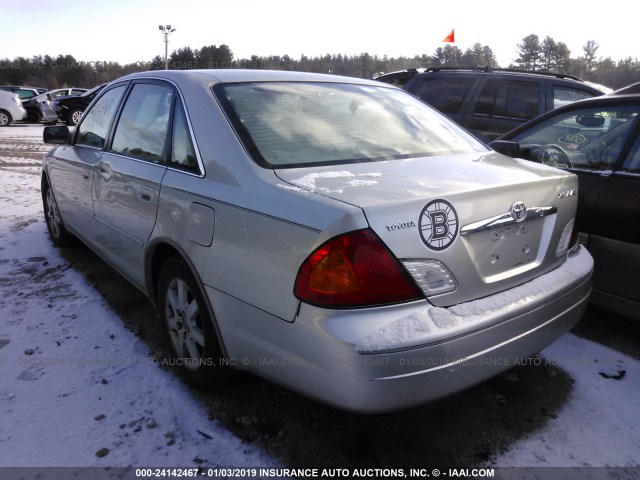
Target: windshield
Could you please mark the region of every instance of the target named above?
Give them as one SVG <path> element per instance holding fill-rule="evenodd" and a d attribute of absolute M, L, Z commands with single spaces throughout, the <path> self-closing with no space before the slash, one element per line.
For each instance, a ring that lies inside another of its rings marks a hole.
<path fill-rule="evenodd" d="M 105 83 L 100 85 L 99 85 L 81 94 L 82 97 L 88 96 L 101 89 L 108 84 Z"/>
<path fill-rule="evenodd" d="M 335 83 L 266 82 L 217 85 L 214 90 L 224 109 L 248 151 L 258 164 L 270 168 L 323 165 L 478 152 L 487 151 L 484 146 L 456 125 L 411 95 L 393 88 Z"/>
<path fill-rule="evenodd" d="M 520 146 L 524 157 L 560 168 L 569 168 L 585 170 L 613 170 L 632 128 L 637 123 L 640 106 L 617 106 L 613 107 L 584 108 L 556 116 L 541 124 L 513 138 Z"/>

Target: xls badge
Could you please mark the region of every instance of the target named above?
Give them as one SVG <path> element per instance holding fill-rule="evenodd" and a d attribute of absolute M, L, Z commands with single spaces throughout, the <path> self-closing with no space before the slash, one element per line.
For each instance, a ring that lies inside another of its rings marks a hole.
<path fill-rule="evenodd" d="M 444 200 L 438 199 L 430 202 L 424 207 L 421 213 L 419 221 L 419 228 L 421 239 L 428 248 L 439 251 L 448 248 L 456 238 L 459 226 L 457 213 L 451 204 Z"/>

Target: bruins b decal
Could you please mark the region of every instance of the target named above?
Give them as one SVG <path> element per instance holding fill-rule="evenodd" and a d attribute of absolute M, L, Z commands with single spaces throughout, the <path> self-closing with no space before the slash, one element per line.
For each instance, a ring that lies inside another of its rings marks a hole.
<path fill-rule="evenodd" d="M 448 248 L 453 242 L 457 236 L 459 223 L 457 213 L 451 204 L 444 200 L 438 199 L 430 202 L 424 207 L 420 215 L 419 224 L 419 230 L 422 241 L 430 249 L 439 251 Z"/>

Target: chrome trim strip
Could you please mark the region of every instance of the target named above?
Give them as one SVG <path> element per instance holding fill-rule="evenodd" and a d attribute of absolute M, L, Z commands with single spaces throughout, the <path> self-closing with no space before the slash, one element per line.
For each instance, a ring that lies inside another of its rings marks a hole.
<path fill-rule="evenodd" d="M 520 222 L 516 222 L 510 212 L 464 226 L 460 230 L 460 236 L 466 236 L 475 233 L 501 227 L 505 227 L 555 214 L 557 213 L 557 206 L 551 206 L 547 207 L 533 207 L 527 208 L 525 218 Z"/>

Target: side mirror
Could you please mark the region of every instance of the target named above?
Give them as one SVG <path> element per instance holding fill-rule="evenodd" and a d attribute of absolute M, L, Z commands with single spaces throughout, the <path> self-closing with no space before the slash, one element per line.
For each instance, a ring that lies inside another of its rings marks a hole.
<path fill-rule="evenodd" d="M 43 133 L 43 139 L 44 143 L 51 144 L 70 144 L 71 142 L 73 132 L 66 126 L 45 126 Z"/>
<path fill-rule="evenodd" d="M 521 155 L 519 143 L 505 140 L 494 140 L 487 145 L 497 152 L 510 157 L 515 158 Z"/>

